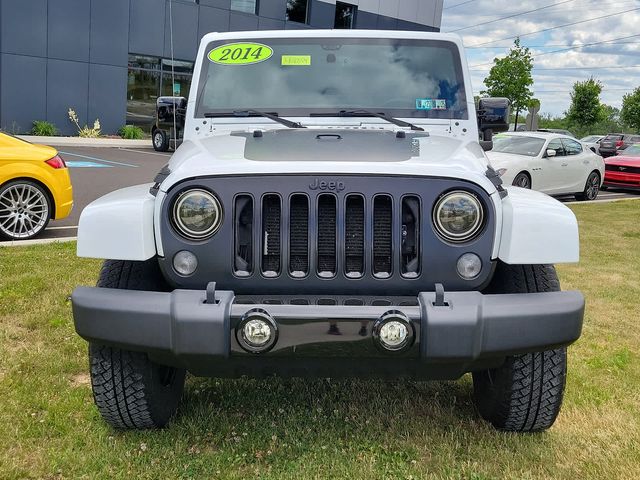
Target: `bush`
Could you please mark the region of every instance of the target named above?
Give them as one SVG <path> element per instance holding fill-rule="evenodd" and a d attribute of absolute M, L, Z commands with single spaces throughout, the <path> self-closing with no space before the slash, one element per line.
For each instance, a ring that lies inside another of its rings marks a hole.
<path fill-rule="evenodd" d="M 124 139 L 128 139 L 137 140 L 144 138 L 144 131 L 140 127 L 133 125 L 125 125 L 118 130 L 118 134 Z"/>
<path fill-rule="evenodd" d="M 83 128 L 80 126 L 76 112 L 72 108 L 68 108 L 68 116 L 71 122 L 74 123 L 78 130 L 79 137 L 86 138 L 96 138 L 100 136 L 101 132 L 101 126 L 98 118 L 95 120 L 92 129 L 85 124 Z"/>
<path fill-rule="evenodd" d="M 41 121 L 37 120 L 33 122 L 33 127 L 31 131 L 32 134 L 38 136 L 53 136 L 57 134 L 57 130 L 55 126 L 51 123 L 46 121 Z"/>

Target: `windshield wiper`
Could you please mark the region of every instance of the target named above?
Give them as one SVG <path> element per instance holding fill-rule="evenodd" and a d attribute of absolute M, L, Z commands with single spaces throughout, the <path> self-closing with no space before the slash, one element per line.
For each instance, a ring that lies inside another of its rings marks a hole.
<path fill-rule="evenodd" d="M 408 122 L 389 116 L 384 113 L 379 113 L 364 109 L 358 109 L 356 110 L 341 110 L 335 113 L 311 113 L 310 117 L 329 117 L 333 116 L 346 117 L 367 116 L 371 116 L 380 118 L 398 126 L 404 127 L 408 127 L 415 131 L 424 131 L 424 128 L 420 127 Z"/>
<path fill-rule="evenodd" d="M 280 118 L 276 112 L 270 113 L 260 111 L 252 109 L 245 110 L 239 110 L 231 112 L 219 112 L 221 113 L 213 112 L 204 114 L 204 118 L 229 117 L 245 117 L 258 116 L 270 119 L 271 120 L 277 122 L 290 128 L 307 128 L 300 123 L 291 121 L 283 118 Z"/>

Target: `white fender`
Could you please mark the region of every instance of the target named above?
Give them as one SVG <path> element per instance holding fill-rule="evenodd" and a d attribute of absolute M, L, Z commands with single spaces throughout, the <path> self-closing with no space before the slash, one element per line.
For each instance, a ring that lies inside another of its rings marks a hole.
<path fill-rule="evenodd" d="M 155 199 L 148 191 L 153 184 L 145 184 L 118 190 L 108 194 L 94 201 L 84 208 L 80 218 L 78 232 L 77 255 L 83 257 L 124 260 L 146 260 L 156 255 L 156 249 L 153 225 L 153 220 Z"/>
<path fill-rule="evenodd" d="M 503 200 L 503 223 L 498 257 L 507 264 L 550 264 L 579 262 L 579 235 L 577 221 L 573 213 L 569 208 L 553 198 L 539 192 L 515 187 L 508 187 L 508 194 Z"/>

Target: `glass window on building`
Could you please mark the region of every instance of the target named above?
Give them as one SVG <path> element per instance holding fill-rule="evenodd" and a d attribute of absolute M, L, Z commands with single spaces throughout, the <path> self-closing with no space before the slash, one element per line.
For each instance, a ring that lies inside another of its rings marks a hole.
<path fill-rule="evenodd" d="M 356 5 L 353 5 L 341 2 L 336 2 L 336 10 L 335 17 L 334 28 L 339 29 L 350 29 L 354 28 L 357 9 Z"/>
<path fill-rule="evenodd" d="M 296 22 L 301 23 L 308 23 L 308 0 L 287 0 L 286 19 L 288 21 Z"/>
<path fill-rule="evenodd" d="M 127 104 L 127 110 L 126 123 L 139 126 L 146 132 L 150 133 L 151 128 L 155 121 L 156 100 L 160 96 L 175 96 L 188 97 L 192 78 L 193 62 L 173 61 L 174 72 L 172 76 L 172 60 L 136 55 L 130 55 L 128 65 Z"/>
<path fill-rule="evenodd" d="M 231 0 L 230 6 L 231 10 L 247 13 L 253 14 L 257 14 L 257 0 Z"/>

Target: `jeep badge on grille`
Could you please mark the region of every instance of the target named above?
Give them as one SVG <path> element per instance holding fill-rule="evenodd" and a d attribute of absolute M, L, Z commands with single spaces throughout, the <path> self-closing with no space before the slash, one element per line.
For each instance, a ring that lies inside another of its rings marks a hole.
<path fill-rule="evenodd" d="M 310 184 L 309 187 L 312 190 L 330 190 L 338 192 L 344 191 L 346 187 L 344 182 L 340 181 L 321 181 L 317 178 L 315 178 L 313 183 Z"/>

